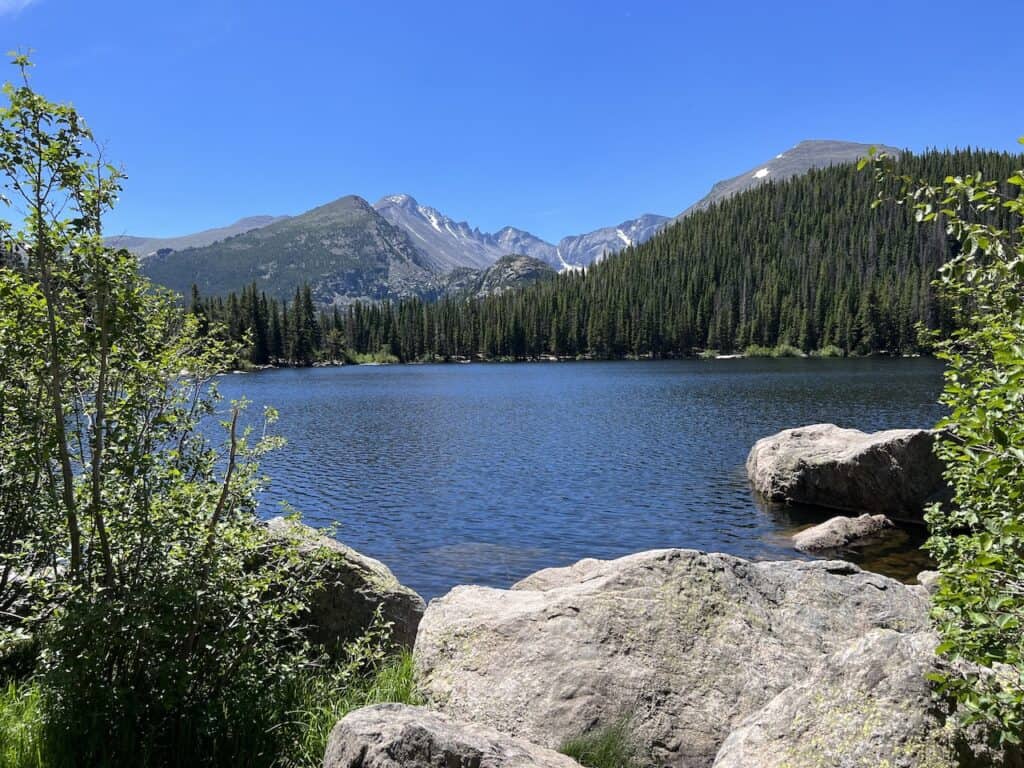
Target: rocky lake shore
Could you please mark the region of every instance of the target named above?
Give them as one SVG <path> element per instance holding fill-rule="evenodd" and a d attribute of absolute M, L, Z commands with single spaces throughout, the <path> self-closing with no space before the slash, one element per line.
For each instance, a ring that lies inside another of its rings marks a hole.
<path fill-rule="evenodd" d="M 561 768 L 578 764 L 556 751 L 569 740 L 622 725 L 642 765 L 688 768 L 925 768 L 1015 765 L 1018 757 L 990 751 L 982 733 L 960 727 L 950 706 L 934 697 L 927 675 L 941 666 L 929 614 L 929 574 L 912 586 L 838 560 L 751 561 L 727 555 L 682 549 L 652 550 L 608 561 L 586 559 L 567 567 L 544 569 L 505 589 L 461 585 L 425 606 L 382 565 L 337 543 L 318 540 L 341 553 L 342 592 L 328 595 L 314 607 L 311 623 L 348 637 L 357 634 L 378 603 L 397 628 L 395 640 L 413 650 L 417 684 L 426 706 L 380 705 L 359 710 L 342 719 L 331 734 L 323 768 L 380 768 L 450 766 Z M 919 517 L 925 503 L 944 494 L 940 468 L 931 455 L 933 432 L 899 429 L 870 435 L 823 424 L 766 437 L 751 450 L 748 471 L 757 491 L 784 501 L 812 501 L 822 507 L 875 514 L 834 518 L 810 532 L 827 545 L 811 549 L 842 552 L 866 525 L 868 535 L 883 535 L 890 515 Z"/>

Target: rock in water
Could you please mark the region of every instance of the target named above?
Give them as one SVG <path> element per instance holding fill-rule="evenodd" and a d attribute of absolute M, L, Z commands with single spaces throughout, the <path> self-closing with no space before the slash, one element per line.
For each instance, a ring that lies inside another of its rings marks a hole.
<path fill-rule="evenodd" d="M 340 720 L 331 732 L 322 768 L 580 768 L 577 762 L 563 755 L 483 726 L 456 722 L 444 715 L 422 708 L 396 704 L 383 704 L 356 710 Z"/>
<path fill-rule="evenodd" d="M 906 429 L 867 433 L 826 423 L 782 431 L 760 440 L 753 446 L 746 463 L 748 475 L 757 491 L 772 501 L 801 503 L 849 511 L 880 513 L 899 518 L 920 519 L 926 503 L 946 497 L 948 493 L 942 476 L 943 466 L 933 452 L 937 431 Z"/>
<path fill-rule="evenodd" d="M 412 648 L 425 605 L 424 601 L 416 592 L 401 584 L 389 568 L 382 563 L 312 529 L 281 517 L 275 517 L 266 523 L 272 535 L 298 537 L 302 551 L 326 550 L 331 557 L 323 572 L 324 585 L 314 596 L 307 621 L 310 626 L 308 636 L 311 642 L 333 650 L 364 634 L 373 621 L 375 612 L 379 606 L 384 620 L 392 623 L 391 641 L 402 647 Z"/>
<path fill-rule="evenodd" d="M 835 517 L 823 523 L 799 532 L 792 537 L 795 549 L 802 552 L 818 552 L 839 550 L 853 544 L 877 537 L 886 530 L 893 528 L 893 523 L 882 514 L 874 515 L 864 514 L 854 518 L 846 517 Z"/>
<path fill-rule="evenodd" d="M 708 768 L 731 731 L 792 686 L 806 682 L 826 660 L 877 629 L 914 634 L 929 631 L 928 602 L 924 590 L 861 570 L 852 564 L 832 561 L 751 562 L 731 556 L 684 550 L 659 550 L 608 561 L 584 560 L 570 567 L 540 571 L 508 590 L 463 586 L 430 603 L 419 629 L 415 652 L 418 680 L 430 703 L 454 717 L 483 724 L 551 748 L 582 733 L 628 718 L 635 745 L 656 765 Z M 870 719 L 863 719 L 864 739 L 871 741 L 877 733 Z M 905 706 L 916 711 L 918 699 L 910 697 Z"/>

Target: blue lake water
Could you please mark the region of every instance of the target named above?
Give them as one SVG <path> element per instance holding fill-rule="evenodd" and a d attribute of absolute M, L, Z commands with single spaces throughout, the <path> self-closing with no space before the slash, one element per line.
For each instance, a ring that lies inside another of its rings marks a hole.
<path fill-rule="evenodd" d="M 227 398 L 248 397 L 256 410 L 269 403 L 281 413 L 275 429 L 289 444 L 263 462 L 273 482 L 263 498 L 263 514 L 277 514 L 281 500 L 296 506 L 312 526 L 340 522 L 339 539 L 389 565 L 400 579 L 429 599 L 460 583 L 506 586 L 538 569 L 588 557 L 607 558 L 650 548 L 683 547 L 726 552 L 752 558 L 796 557 L 785 538 L 796 526 L 819 518 L 821 513 L 762 504 L 751 492 L 743 466 L 750 447 L 759 438 L 789 427 L 825 421 L 866 430 L 931 426 L 940 416 L 941 365 L 931 360 L 749 360 L 382 366 L 278 370 L 222 377 L 219 388 Z M 921 565 L 911 536 L 861 557 L 863 566 L 906 577 Z"/>

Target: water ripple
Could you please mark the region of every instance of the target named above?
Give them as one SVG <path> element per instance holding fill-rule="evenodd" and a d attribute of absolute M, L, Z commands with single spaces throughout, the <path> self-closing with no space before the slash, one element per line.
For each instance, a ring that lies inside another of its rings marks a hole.
<path fill-rule="evenodd" d="M 929 360 L 735 360 L 566 364 L 363 367 L 271 371 L 222 379 L 221 390 L 229 398 L 248 396 L 256 414 L 264 404 L 274 405 L 282 416 L 276 430 L 288 439 L 287 447 L 266 459 L 264 468 L 274 481 L 263 499 L 264 513 L 275 515 L 279 501 L 288 501 L 316 525 L 338 522 L 341 540 L 387 563 L 402 580 L 429 598 L 465 582 L 506 586 L 539 568 L 570 563 L 583 557 L 612 557 L 644 549 L 675 546 L 724 551 L 749 557 L 793 557 L 784 535 L 804 519 L 798 511 L 765 507 L 752 496 L 742 465 L 754 440 L 787 427 L 824 421 L 864 429 L 932 425 L 942 412 L 935 402 L 941 383 L 941 367 Z M 896 557 L 887 551 L 883 566 Z"/>

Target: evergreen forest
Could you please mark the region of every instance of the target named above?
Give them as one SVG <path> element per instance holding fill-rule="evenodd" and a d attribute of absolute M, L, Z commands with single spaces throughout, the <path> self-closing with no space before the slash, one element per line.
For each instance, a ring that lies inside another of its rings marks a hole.
<path fill-rule="evenodd" d="M 194 289 L 190 309 L 205 323 L 222 324 L 232 340 L 246 340 L 246 363 L 307 365 L 317 361 L 383 361 L 536 359 L 548 356 L 598 359 L 683 357 L 708 352 L 757 354 L 770 350 L 851 355 L 927 353 L 929 343 L 920 339 L 919 326 L 948 335 L 954 314 L 937 299 L 932 285 L 939 267 L 959 252 L 940 218 L 917 225 L 913 208 L 887 200 L 871 210 L 873 201 L 892 193 L 852 164 L 819 169 L 783 182 L 769 182 L 676 222 L 649 241 L 611 256 L 583 271 L 565 272 L 547 281 L 479 298 L 454 297 L 325 308 L 315 308 L 308 288 L 297 290 L 291 302 L 278 302 L 252 287 L 226 297 L 201 297 Z M 981 172 L 985 177 L 1008 178 L 1021 160 L 1019 155 L 968 149 L 903 155 L 896 164 L 898 174 L 938 184 L 948 177 Z M 997 208 L 986 222 L 1005 228 L 1015 226 L 1010 213 Z"/>

